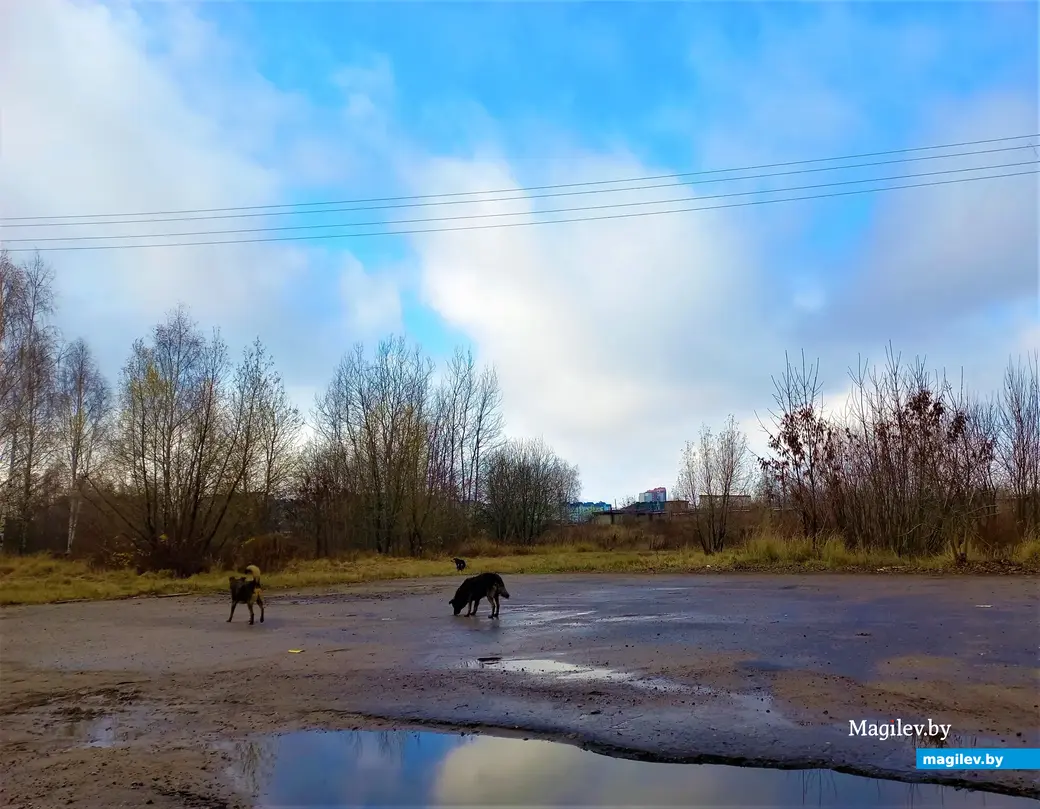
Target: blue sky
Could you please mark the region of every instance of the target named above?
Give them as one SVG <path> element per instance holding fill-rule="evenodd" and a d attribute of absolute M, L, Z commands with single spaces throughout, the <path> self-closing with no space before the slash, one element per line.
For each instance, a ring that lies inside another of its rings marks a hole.
<path fill-rule="evenodd" d="M 455 192 L 719 169 L 1038 132 L 1036 3 L 272 3 L 141 4 L 23 0 L 12 5 L 13 48 L 0 58 L 5 105 L 5 151 L 13 168 L 0 180 L 5 216 L 217 207 Z M 510 435 L 542 435 L 581 470 L 587 499 L 610 500 L 674 481 L 681 446 L 704 421 L 717 426 L 732 411 L 760 447 L 759 425 L 786 350 L 820 358 L 829 394 L 840 399 L 860 353 L 877 360 L 888 341 L 991 390 L 1007 357 L 1037 346 L 1036 180 L 1030 178 L 595 224 L 215 247 L 46 254 L 58 271 L 64 330 L 88 337 L 114 378 L 133 338 L 180 300 L 237 346 L 258 334 L 269 344 L 299 402 L 306 409 L 351 343 L 402 331 L 440 357 L 462 342 L 500 371 Z M 445 212 L 423 208 L 139 226 L 167 232 L 426 217 Z M 952 168 L 954 161 L 775 179 L 773 187 Z M 686 188 L 701 195 L 768 187 L 751 182 Z M 608 201 L 579 197 L 516 203 L 560 207 Z M 487 203 L 447 212 L 468 214 L 522 209 Z M 1023 151 L 985 158 L 994 163 L 1033 159 Z M 37 54 L 58 51 L 62 57 L 44 65 Z M 29 236 L 5 228 L 4 239 Z"/>

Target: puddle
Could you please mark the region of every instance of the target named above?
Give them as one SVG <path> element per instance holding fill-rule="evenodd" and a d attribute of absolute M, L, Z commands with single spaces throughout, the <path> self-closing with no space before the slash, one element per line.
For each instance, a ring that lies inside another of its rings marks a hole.
<path fill-rule="evenodd" d="M 622 615 L 596 619 L 596 623 L 684 623 L 694 625 L 732 624 L 743 624 L 748 623 L 748 619 L 735 616 L 725 616 L 707 613 L 683 612 L 682 613 L 640 614 Z"/>
<path fill-rule="evenodd" d="M 49 706 L 34 712 L 38 729 L 53 737 L 59 738 L 75 747 L 100 748 L 121 747 L 161 737 L 164 724 L 168 721 L 168 714 L 164 709 L 153 704 L 139 703 L 118 708 L 101 709 L 81 706 L 93 702 L 92 697 L 84 697 L 75 707 Z"/>
<path fill-rule="evenodd" d="M 572 746 L 545 741 L 427 732 L 383 731 L 305 731 L 279 735 L 230 747 L 231 775 L 240 789 L 254 797 L 257 807 L 388 807 L 513 806 L 536 807 L 592 806 L 661 807 L 826 807 L 835 809 L 849 807 L 942 807 L 946 809 L 1037 809 L 1038 801 L 989 793 L 866 778 L 820 770 L 771 770 L 718 765 L 660 764 L 610 758 Z"/>
<path fill-rule="evenodd" d="M 678 694 L 689 696 L 682 706 L 691 721 L 698 721 L 713 729 L 715 724 L 720 723 L 734 729 L 749 729 L 756 726 L 793 727 L 793 723 L 778 710 L 770 695 L 763 693 L 735 692 L 680 683 L 667 679 L 595 666 L 575 664 L 553 659 L 503 659 L 499 657 L 484 657 L 467 663 L 466 667 L 517 675 L 536 677 L 551 681 L 555 684 L 590 683 L 617 684 L 647 692 Z"/>
<path fill-rule="evenodd" d="M 121 720 L 117 715 L 104 715 L 96 717 L 70 720 L 58 725 L 58 734 L 61 738 L 75 740 L 85 747 L 102 748 L 120 746 L 128 743 L 138 734 L 132 724 Z"/>
<path fill-rule="evenodd" d="M 758 672 L 776 672 L 789 670 L 796 667 L 783 664 L 774 661 L 757 659 L 744 661 L 737 664 L 737 668 L 742 671 L 751 673 Z"/>
<path fill-rule="evenodd" d="M 573 622 L 577 618 L 581 618 L 594 614 L 595 610 L 567 610 L 520 608 L 510 611 L 509 617 L 511 624 L 518 627 L 530 627 L 565 621 Z M 585 625 L 580 622 L 576 623 L 567 625 Z"/>
<path fill-rule="evenodd" d="M 602 667 L 574 664 L 562 661 L 549 659 L 503 659 L 499 657 L 477 658 L 475 667 L 507 673 L 520 674 L 550 678 L 559 682 L 586 682 L 590 681 L 624 683 L 639 688 L 677 693 L 693 693 L 693 688 L 661 678 L 646 677 L 631 673 L 618 671 Z"/>

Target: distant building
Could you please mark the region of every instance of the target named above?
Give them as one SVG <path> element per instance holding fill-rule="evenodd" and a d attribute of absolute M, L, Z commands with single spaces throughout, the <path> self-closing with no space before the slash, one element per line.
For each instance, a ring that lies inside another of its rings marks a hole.
<path fill-rule="evenodd" d="M 664 502 L 667 500 L 666 487 L 658 487 L 639 494 L 638 501 L 641 502 Z"/>
<path fill-rule="evenodd" d="M 640 493 L 635 504 L 633 504 L 640 513 L 649 512 L 659 512 L 664 511 L 664 504 L 667 500 L 666 487 L 658 487 L 653 489 Z"/>
<path fill-rule="evenodd" d="M 638 500 L 620 508 L 607 510 L 592 515 L 591 520 L 594 524 L 611 525 L 621 522 L 640 521 L 671 518 L 677 516 L 691 514 L 690 503 L 686 500 L 662 501 Z"/>
<path fill-rule="evenodd" d="M 609 512 L 611 508 L 610 504 L 602 501 L 598 502 L 584 501 L 586 502 L 576 502 L 568 504 L 569 515 L 572 522 L 584 522 L 589 520 L 598 513 Z"/>

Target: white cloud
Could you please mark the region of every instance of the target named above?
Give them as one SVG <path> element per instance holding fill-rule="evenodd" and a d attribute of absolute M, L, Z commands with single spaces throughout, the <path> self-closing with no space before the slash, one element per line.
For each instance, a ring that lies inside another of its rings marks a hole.
<path fill-rule="evenodd" d="M 368 272 L 358 259 L 350 254 L 344 257 L 340 283 L 344 307 L 353 331 L 357 333 L 359 339 L 377 340 L 389 332 L 397 332 L 402 328 L 400 290 L 397 279 L 387 273 L 375 274 Z"/>
<path fill-rule="evenodd" d="M 430 797 L 435 804 L 448 806 L 509 804 L 521 806 L 689 806 L 693 795 L 700 806 L 733 805 L 734 793 L 744 805 L 768 805 L 777 801 L 778 790 L 784 802 L 804 796 L 805 780 L 797 777 L 778 779 L 774 771 L 711 766 L 655 764 L 606 757 L 568 745 L 537 740 L 520 743 L 515 740 L 490 737 L 476 737 L 448 752 L 441 763 Z"/>
<path fill-rule="evenodd" d="M 868 246 L 860 267 L 858 282 L 851 285 L 834 315 L 848 327 L 850 321 L 870 321 L 869 329 L 877 329 L 878 322 L 905 333 L 930 329 L 937 320 L 949 320 L 986 306 L 1036 299 L 1040 286 L 1038 275 L 1038 175 L 1033 175 L 916 189 L 891 195 L 866 238 Z M 994 94 L 939 108 L 921 142 L 966 142 L 1034 131 L 1038 114 L 1037 100 L 1015 95 Z M 937 161 L 929 170 L 1019 163 L 1038 160 L 1035 148 L 1030 148 L 952 161 Z M 1035 164 L 960 175 L 966 177 L 1036 170 Z M 958 179 L 956 175 L 934 179 Z"/>
<path fill-rule="evenodd" d="M 1037 317 L 1032 324 L 1024 327 L 1023 328 L 1018 341 L 1017 352 L 1022 355 L 1026 355 L 1033 352 L 1040 351 L 1040 317 Z"/>
<path fill-rule="evenodd" d="M 669 485 L 681 436 L 699 421 L 721 419 L 733 403 L 732 388 L 742 386 L 746 367 L 771 342 L 752 251 L 725 212 L 702 216 L 652 217 L 573 224 L 419 235 L 415 240 L 425 298 L 449 324 L 473 337 L 482 359 L 493 362 L 499 370 L 510 433 L 542 435 L 563 455 L 580 466 L 592 496 L 622 496 L 643 473 L 646 486 Z M 521 188 L 508 165 L 498 160 L 433 160 L 418 174 L 416 191 Z M 659 172 L 625 155 L 577 156 L 548 168 L 548 182 L 579 182 L 595 178 L 637 176 Z M 534 199 L 508 203 L 479 203 L 451 213 L 477 214 L 534 211 Z M 610 195 L 622 203 L 656 198 L 651 191 Z"/>
<path fill-rule="evenodd" d="M 1037 344 L 1036 185 L 975 185 L 882 197 L 855 285 L 821 284 L 839 263 L 801 268 L 795 283 L 776 272 L 816 207 L 767 206 L 768 216 L 735 211 L 420 235 L 412 239 L 418 282 L 426 302 L 453 328 L 473 339 L 478 358 L 497 365 L 511 434 L 544 436 L 565 458 L 581 466 L 587 497 L 613 499 L 674 480 L 681 446 L 705 422 L 718 426 L 731 410 L 760 447 L 758 421 L 770 406 L 771 374 L 781 371 L 785 349 L 821 357 L 828 394 L 839 396 L 860 350 L 877 359 L 889 338 L 907 353 L 927 353 L 933 365 L 966 366 L 969 382 L 994 383 L 1009 353 Z M 150 4 L 144 17 L 125 4 L 38 0 L 7 5 L 0 61 L 4 160 L 0 193 L 3 216 L 202 208 L 282 202 L 295 191 L 288 180 L 316 185 L 379 175 L 389 158 L 414 193 L 505 188 L 670 172 L 624 153 L 588 154 L 565 132 L 546 140 L 554 161 L 513 163 L 490 147 L 508 126 L 456 97 L 449 110 L 423 103 L 418 114 L 445 141 L 485 144 L 454 160 L 430 155 L 395 131 L 393 68 L 377 55 L 328 77 L 343 95 L 335 116 L 263 79 L 247 51 L 183 5 Z M 64 329 L 89 337 L 110 370 L 123 360 L 131 342 L 180 300 L 206 325 L 221 325 L 233 347 L 260 333 L 306 412 L 348 343 L 401 328 L 401 290 L 412 280 L 388 265 L 306 249 L 264 244 L 217 247 L 43 254 L 58 267 Z M 830 82 L 830 69 L 849 49 L 838 32 L 860 30 L 843 11 L 812 28 L 816 58 L 808 66 L 794 46 L 810 34 L 798 30 L 735 71 L 725 43 L 700 41 L 695 68 L 731 111 L 695 138 L 707 164 L 734 165 L 840 151 L 847 138 L 872 138 L 871 108 Z M 1038 116 L 1034 97 L 995 94 L 947 101 L 918 142 L 938 142 L 1029 130 Z M 516 202 L 449 206 L 445 216 L 607 203 L 605 198 L 523 199 Z M 895 33 L 900 63 L 940 58 L 945 51 L 918 28 Z M 140 225 L 139 232 L 217 229 L 213 222 Z M 614 202 L 632 202 L 666 196 L 660 191 L 611 195 Z M 68 233 L 4 228 L 5 239 Z M 856 40 L 869 43 L 876 27 Z"/>
<path fill-rule="evenodd" d="M 701 422 L 718 426 L 731 411 L 748 430 L 754 450 L 765 449 L 758 421 L 770 407 L 771 375 L 783 372 L 784 350 L 819 361 L 829 403 L 844 402 L 849 370 L 861 353 L 877 363 L 890 339 L 904 356 L 925 355 L 930 364 L 985 390 L 999 381 L 993 372 L 1037 321 L 1015 322 L 1006 308 L 994 313 L 991 304 L 1018 305 L 1035 289 L 1036 204 L 1027 186 L 983 191 L 970 185 L 918 196 L 877 197 L 877 236 L 856 285 L 825 290 L 801 280 L 785 300 L 770 292 L 771 250 L 784 249 L 774 233 L 753 227 L 751 218 L 732 211 L 422 235 L 414 238 L 425 298 L 451 325 L 472 337 L 482 357 L 499 368 L 510 432 L 541 435 L 563 455 L 580 466 L 587 497 L 612 499 L 673 480 L 682 441 L 694 438 Z M 415 193 L 472 190 L 666 173 L 623 154 L 574 154 L 521 183 L 515 168 L 502 158 L 431 159 L 415 175 Z M 956 123 L 985 118 L 991 131 L 1020 132 L 1030 104 L 982 97 L 934 113 L 933 126 L 950 130 L 947 139 L 972 138 L 971 130 Z M 452 206 L 451 214 L 530 213 L 542 202 L 522 195 L 517 202 Z M 936 285 L 942 285 L 926 331 L 912 329 L 909 319 Z M 611 195 L 620 203 L 662 196 L 659 191 Z M 576 204 L 565 198 L 547 203 L 555 206 Z"/>
<path fill-rule="evenodd" d="M 284 202 L 294 189 L 289 184 L 340 176 L 348 172 L 353 144 L 347 136 L 332 149 L 332 131 L 323 131 L 318 114 L 302 96 L 276 88 L 259 73 L 245 50 L 198 16 L 190 5 L 151 4 L 138 8 L 127 4 L 39 0 L 10 4 L 4 9 L 5 47 L 0 50 L 0 96 L 3 100 L 3 168 L 0 189 L 4 217 L 105 212 L 169 211 Z M 304 300 L 299 312 L 286 309 L 301 285 L 326 287 L 313 298 L 336 297 L 339 275 L 326 263 L 327 279 L 314 278 L 314 253 L 305 248 L 262 243 L 208 247 L 42 253 L 57 270 L 61 327 L 70 334 L 88 336 L 110 373 L 120 365 L 132 342 L 178 302 L 187 303 L 203 326 L 220 325 L 233 350 L 259 333 L 272 349 L 290 383 L 308 384 L 314 380 L 295 378 L 297 332 L 315 327 Z M 234 219 L 61 229 L 4 227 L 4 240 L 73 235 L 188 232 L 271 225 L 271 221 Z M 355 286 L 340 316 L 392 309 L 391 291 L 379 283 Z M 329 348 L 326 375 L 342 346 Z M 320 344 L 308 346 L 311 362 L 324 349 Z M 6 242 L 9 248 L 51 245 Z M 373 294 L 372 308 L 363 298 Z"/>

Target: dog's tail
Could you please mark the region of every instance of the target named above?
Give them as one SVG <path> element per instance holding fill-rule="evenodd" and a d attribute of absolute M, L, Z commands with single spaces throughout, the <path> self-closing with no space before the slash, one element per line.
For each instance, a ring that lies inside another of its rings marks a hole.
<path fill-rule="evenodd" d="M 245 572 L 252 577 L 253 581 L 259 584 L 260 582 L 261 571 L 257 566 L 252 564 L 245 567 Z"/>

